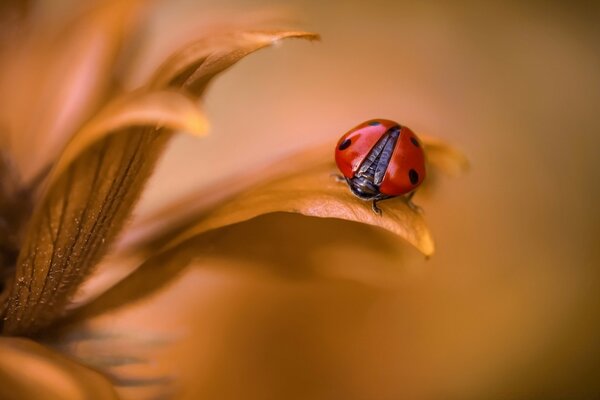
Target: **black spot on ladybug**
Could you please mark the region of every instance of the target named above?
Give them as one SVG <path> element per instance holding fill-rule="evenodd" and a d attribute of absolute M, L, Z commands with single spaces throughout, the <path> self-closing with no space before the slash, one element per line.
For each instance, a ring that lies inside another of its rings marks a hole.
<path fill-rule="evenodd" d="M 417 139 L 413 137 L 411 137 L 410 140 L 414 146 L 419 147 L 420 147 L 420 145 Z"/>
<path fill-rule="evenodd" d="M 419 175 L 416 170 L 412 169 L 410 169 L 408 173 L 409 178 L 412 185 L 416 185 L 418 183 L 419 179 Z"/>
<path fill-rule="evenodd" d="M 376 126 L 381 125 L 381 122 L 377 121 L 373 121 L 369 122 L 369 125 L 372 126 Z"/>
<path fill-rule="evenodd" d="M 341 143 L 338 148 L 340 150 L 344 150 L 348 148 L 351 144 L 351 139 L 348 138 Z"/>

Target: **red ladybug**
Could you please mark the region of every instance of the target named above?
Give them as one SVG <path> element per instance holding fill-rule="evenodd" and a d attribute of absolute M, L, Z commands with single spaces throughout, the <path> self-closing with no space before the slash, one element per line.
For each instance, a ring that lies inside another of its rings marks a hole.
<path fill-rule="evenodd" d="M 381 211 L 377 206 L 378 201 L 407 194 L 409 203 L 416 189 L 422 182 L 426 176 L 424 152 L 420 142 L 413 131 L 391 120 L 375 119 L 360 124 L 342 136 L 338 142 L 335 152 L 336 163 L 354 195 L 364 200 L 373 201 L 372 206 L 374 212 L 381 215 Z"/>

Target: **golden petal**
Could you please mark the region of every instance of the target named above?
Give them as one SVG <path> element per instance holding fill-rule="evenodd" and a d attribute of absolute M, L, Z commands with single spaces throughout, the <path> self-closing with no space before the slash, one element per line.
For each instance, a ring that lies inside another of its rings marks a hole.
<path fill-rule="evenodd" d="M 74 308 L 56 323 L 55 327 L 60 330 L 70 326 L 108 312 L 119 307 L 130 304 L 148 296 L 167 285 L 185 269 L 194 255 L 198 254 L 198 249 L 186 243 L 171 250 L 153 256 L 136 266 L 134 270 L 96 297 L 90 299 Z"/>
<path fill-rule="evenodd" d="M 434 253 L 434 244 L 422 214 L 411 209 L 404 198 L 391 199 L 380 204 L 384 215 L 378 215 L 373 212 L 369 203 L 359 200 L 350 193 L 345 183 L 337 182 L 331 173 L 335 170 L 335 164 L 326 162 L 309 169 L 269 182 L 246 191 L 216 207 L 168 242 L 153 244 L 163 248 L 123 280 L 95 300 L 76 311 L 68 320 L 81 320 L 99 314 L 128 302 L 143 297 L 161 287 L 186 267 L 195 251 L 189 244 L 204 233 L 248 220 L 266 214 L 285 212 L 296 213 L 311 217 L 334 218 L 367 224 L 384 229 L 405 239 L 427 256 Z"/>
<path fill-rule="evenodd" d="M 109 381 L 100 374 L 73 361 L 33 341 L 20 338 L 0 338 L 0 398 L 7 399 L 74 399 L 118 399 L 117 395 Z"/>
<path fill-rule="evenodd" d="M 145 248 L 154 250 L 168 238 L 186 229 L 213 207 L 240 192 L 260 183 L 299 171 L 304 171 L 320 166 L 329 168 L 325 175 L 336 172 L 336 168 L 332 164 L 334 143 L 329 143 L 308 149 L 296 154 L 272 161 L 255 169 L 236 174 L 235 179 L 225 180 L 216 186 L 212 186 L 209 194 L 204 188 L 169 204 L 155 213 L 140 220 L 125 233 L 118 246 L 123 251 L 134 251 Z M 428 178 L 423 184 L 421 189 L 428 189 L 438 173 L 453 176 L 465 171 L 468 165 L 466 158 L 462 153 L 441 140 L 429 137 L 422 138 L 427 158 L 428 170 Z M 382 202 L 384 207 L 387 202 Z"/>
<path fill-rule="evenodd" d="M 81 145 L 73 145 L 74 150 L 67 153 L 67 162 L 59 161 L 57 167 L 61 173 L 52 173 L 45 196 L 34 211 L 17 263 L 16 276 L 11 287 L 4 317 L 3 332 L 9 334 L 31 334 L 52 323 L 63 311 L 69 299 L 85 277 L 104 254 L 122 227 L 138 199 L 145 183 L 171 135 L 169 129 L 156 129 L 169 121 L 158 120 L 151 126 L 133 127 L 115 135 L 87 134 L 91 137 L 98 135 L 103 138 L 87 148 L 89 140 L 84 138 Z M 213 47 L 199 65 L 174 75 L 157 73 L 156 78 L 147 84 L 148 88 L 185 87 L 195 96 L 200 96 L 210 79 L 252 52 L 287 37 L 300 37 L 315 38 L 312 34 L 294 32 L 264 33 L 241 33 L 234 36 L 236 40 L 223 42 Z M 87 149 L 82 153 L 77 152 L 82 148 Z"/>
<path fill-rule="evenodd" d="M 434 250 L 433 242 L 422 215 L 412 210 L 403 198 L 393 199 L 380 203 L 384 216 L 378 216 L 372 212 L 369 203 L 363 202 L 352 196 L 344 183 L 337 182 L 331 174 L 337 170 L 332 159 L 332 144 L 313 148 L 262 167 L 249 173 L 241 179 L 238 175 L 235 181 L 225 181 L 220 188 L 212 188 L 217 195 L 212 197 L 197 193 L 169 206 L 157 214 L 145 220 L 121 243 L 122 251 L 132 251 L 131 255 L 139 256 L 145 251 L 137 252 L 132 250 L 146 250 L 155 253 L 127 276 L 96 298 L 76 309 L 58 324 L 59 327 L 80 322 L 144 298 L 165 286 L 181 273 L 194 257 L 203 252 L 201 240 L 206 232 L 248 220 L 264 214 L 283 212 L 297 213 L 309 216 L 340 219 L 358 222 L 382 228 L 404 238 L 426 255 L 431 255 Z M 436 151 L 427 155 L 435 171 L 440 167 L 447 173 L 455 170 L 455 165 L 461 165 L 465 159 L 461 153 L 439 140 L 427 138 L 422 142 L 427 152 L 431 147 Z M 438 163 L 443 158 L 447 163 Z M 268 183 L 258 184 L 266 179 Z M 237 192 L 237 197 L 231 197 Z"/>
<path fill-rule="evenodd" d="M 333 143 L 326 143 L 297 153 L 272 160 L 259 166 L 236 173 L 235 178 L 226 179 L 212 185 L 209 192 L 204 188 L 169 203 L 154 213 L 148 215 L 133 223 L 127 230 L 117 244 L 118 250 L 124 252 L 135 252 L 145 247 L 155 248 L 160 245 L 154 242 L 161 242 L 166 237 L 172 237 L 175 233 L 191 224 L 216 205 L 247 189 L 270 180 L 320 165 L 330 164 L 332 153 Z"/>
<path fill-rule="evenodd" d="M 137 307 L 134 303 L 147 300 L 153 295 L 161 292 L 182 275 L 188 276 L 184 271 L 188 265 L 210 265 L 213 260 L 242 260 L 256 266 L 260 275 L 271 268 L 283 276 L 310 276 L 318 272 L 354 279 L 367 279 L 372 283 L 377 281 L 389 284 L 390 276 L 402 276 L 402 271 L 397 270 L 403 250 L 394 236 L 383 230 L 377 230 L 367 225 L 332 219 L 303 217 L 298 214 L 276 213 L 237 225 L 226 227 L 184 242 L 162 253 L 150 257 L 129 275 L 96 298 L 76 309 L 55 325 L 59 332 L 66 333 L 97 316 L 110 314 L 121 307 Z M 186 306 L 173 308 L 173 313 L 186 314 L 191 309 Z M 345 263 L 344 272 L 337 268 L 344 257 L 350 257 L 353 262 Z M 250 275 L 255 272 L 245 269 Z M 390 268 L 382 268 L 384 263 Z"/>
<path fill-rule="evenodd" d="M 217 196 L 204 196 L 197 193 L 171 205 L 145 221 L 122 243 L 122 250 L 149 249 L 154 253 L 128 275 L 101 294 L 82 304 L 59 321 L 56 327 L 60 329 L 85 321 L 123 306 L 144 299 L 166 286 L 184 270 L 195 257 L 205 252 L 206 236 L 202 234 L 265 214 L 288 212 L 317 217 L 334 218 L 358 222 L 382 228 L 406 239 L 426 255 L 431 255 L 434 249 L 431 237 L 421 214 L 412 210 L 402 198 L 387 201 L 379 205 L 385 210 L 382 217 L 375 215 L 367 204 L 351 196 L 345 185 L 333 179 L 332 172 L 336 170 L 332 160 L 332 143 L 310 149 L 254 170 L 242 179 L 238 175 L 233 182 L 223 182 L 220 188 L 212 188 Z M 467 169 L 467 161 L 462 153 L 440 140 L 426 137 L 423 141 L 430 170 L 451 174 Z M 144 252 L 132 251 L 129 256 L 140 257 Z M 262 185 L 257 185 L 264 180 L 272 181 Z M 238 193 L 237 197 L 231 198 L 234 193 Z"/>
<path fill-rule="evenodd" d="M 340 219 L 359 222 L 383 228 L 403 238 L 427 256 L 432 255 L 434 251 L 434 244 L 422 214 L 411 209 L 406 200 L 400 197 L 380 203 L 383 215 L 377 215 L 372 211 L 370 202 L 361 201 L 351 194 L 346 184 L 337 181 L 331 173 L 336 172 L 334 163 L 328 163 L 251 189 L 218 206 L 205 217 L 167 243 L 166 248 L 170 248 L 186 240 L 210 230 L 248 220 L 260 215 L 276 212 L 285 212 L 298 213 L 308 216 Z"/>
<path fill-rule="evenodd" d="M 123 64 L 123 49 L 131 35 L 137 29 L 136 19 L 139 15 L 141 0 L 126 1 L 108 0 L 85 6 L 73 6 L 77 11 L 66 17 L 66 21 L 53 21 L 48 15 L 31 25 L 30 36 L 24 31 L 7 54 L 5 70 L 0 78 L 0 90 L 2 94 L 0 112 L 4 128 L 10 129 L 12 150 L 22 173 L 24 181 L 28 182 L 52 161 L 81 123 L 90 118 L 115 88 L 115 69 Z"/>
<path fill-rule="evenodd" d="M 72 162 L 93 144 L 108 135 L 123 132 L 126 128 L 134 126 L 157 125 L 157 130 L 164 126 L 172 130 L 184 132 L 200 136 L 207 132 L 208 123 L 193 99 L 175 91 L 159 91 L 153 92 L 139 91 L 118 99 L 109 104 L 68 143 L 54 167 L 48 184 L 52 184 L 54 179 L 62 175 Z"/>
<path fill-rule="evenodd" d="M 166 143 L 174 130 L 185 129 L 199 133 L 207 125 L 191 99 L 175 92 L 165 91 L 153 93 L 136 93 L 109 106 L 87 125 L 73 140 L 51 174 L 49 185 L 33 214 L 17 263 L 16 277 L 10 290 L 4 324 L 4 333 L 19 334 L 32 332 L 47 324 L 61 312 L 76 288 L 106 250 L 125 222 Z"/>
<path fill-rule="evenodd" d="M 444 141 L 430 136 L 420 135 L 423 142 L 428 164 L 436 170 L 441 172 L 451 177 L 456 177 L 461 175 L 469 169 L 469 164 L 468 160 L 464 154 Z"/>
<path fill-rule="evenodd" d="M 272 45 L 286 38 L 298 38 L 312 40 L 318 40 L 319 36 L 313 33 L 300 31 L 261 31 L 249 32 L 243 31 L 226 34 L 216 37 L 205 38 L 183 48 L 174 54 L 156 71 L 151 80 L 151 86 L 156 87 L 166 87 L 171 86 L 182 87 L 198 95 L 203 93 L 209 81 L 215 76 L 228 68 L 247 55 L 265 47 Z"/>

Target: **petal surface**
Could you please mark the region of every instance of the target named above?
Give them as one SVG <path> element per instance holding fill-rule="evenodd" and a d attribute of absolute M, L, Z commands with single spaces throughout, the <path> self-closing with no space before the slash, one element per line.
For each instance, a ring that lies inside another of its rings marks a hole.
<path fill-rule="evenodd" d="M 4 399 L 38 399 L 59 400 L 66 399 L 71 400 L 118 399 L 117 395 L 109 381 L 97 372 L 85 367 L 50 349 L 30 340 L 19 338 L 0 338 L 0 390 L 0 397 Z"/>
<path fill-rule="evenodd" d="M 189 97 L 173 92 L 143 92 L 110 105 L 76 135 L 52 171 L 45 191 L 33 214 L 17 263 L 16 276 L 8 300 L 4 323 L 4 333 L 19 334 L 39 329 L 61 313 L 69 298 L 123 226 L 158 158 L 173 131 L 182 129 L 202 133 L 206 126 L 202 115 Z"/>

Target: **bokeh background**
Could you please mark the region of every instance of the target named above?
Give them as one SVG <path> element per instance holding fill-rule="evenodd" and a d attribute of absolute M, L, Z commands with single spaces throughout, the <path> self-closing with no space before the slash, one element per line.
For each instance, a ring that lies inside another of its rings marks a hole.
<path fill-rule="evenodd" d="M 175 140 L 150 185 L 137 213 L 153 211 L 169 200 L 235 177 L 238 172 L 311 145 L 334 140 L 357 123 L 375 117 L 395 119 L 417 131 L 442 138 L 464 151 L 472 165 L 465 177 L 438 181 L 436 192 L 415 199 L 423 208 L 436 239 L 437 253 L 428 261 L 402 241 L 376 229 L 340 221 L 311 219 L 292 215 L 269 215 L 207 235 L 198 244 L 204 255 L 172 284 L 149 301 L 97 320 L 95 325 L 165 341 L 152 364 L 120 372 L 172 376 L 171 389 L 190 398 L 223 399 L 588 399 L 600 397 L 599 200 L 600 181 L 598 105 L 600 101 L 600 9 L 596 2 L 340 1 L 171 0 L 159 8 L 149 34 L 155 44 L 141 48 L 140 80 L 166 46 L 191 33 L 229 24 L 293 25 L 323 34 L 323 43 L 289 42 L 249 57 L 217 80 L 205 100 L 212 127 L 210 137 L 200 140 L 181 135 Z M 128 387 L 122 392 L 135 398 L 148 388 Z"/>

